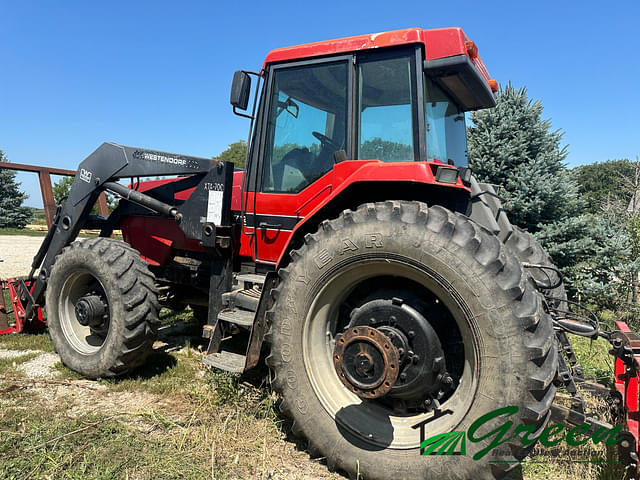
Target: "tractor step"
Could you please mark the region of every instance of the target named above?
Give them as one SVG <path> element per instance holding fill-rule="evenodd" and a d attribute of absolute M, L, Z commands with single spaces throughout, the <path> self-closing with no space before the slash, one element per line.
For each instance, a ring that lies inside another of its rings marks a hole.
<path fill-rule="evenodd" d="M 245 310 L 228 308 L 223 310 L 218 314 L 216 324 L 204 326 L 203 336 L 209 339 L 209 344 L 206 355 L 202 358 L 204 363 L 213 367 L 233 373 L 240 373 L 245 370 L 246 360 L 247 356 L 224 349 L 230 347 L 235 350 L 234 345 L 238 346 L 238 341 L 246 343 L 251 332 L 255 316 L 255 312 Z M 239 331 L 237 326 L 245 327 Z M 241 349 L 246 350 L 246 345 Z"/>
<path fill-rule="evenodd" d="M 265 275 L 253 274 L 240 274 L 236 276 L 236 280 L 240 286 L 244 289 L 249 289 L 254 285 L 258 285 L 263 286 L 265 279 Z M 246 285 L 250 283 L 252 285 Z"/>
<path fill-rule="evenodd" d="M 219 321 L 223 321 L 241 326 L 250 327 L 253 325 L 254 318 L 255 316 L 255 312 L 251 311 L 235 309 L 236 310 L 224 310 L 219 313 L 217 317 Z"/>
<path fill-rule="evenodd" d="M 222 304 L 227 307 L 231 308 L 240 307 L 244 309 L 253 311 L 257 310 L 261 294 L 260 290 L 252 288 L 238 288 L 232 291 L 222 294 Z"/>
<path fill-rule="evenodd" d="M 266 330 L 266 323 L 264 319 L 266 307 L 266 302 L 260 302 L 263 286 L 268 291 L 275 286 L 275 276 L 269 276 L 265 285 L 265 277 L 253 274 L 241 274 L 236 277 L 238 285 L 236 289 L 223 295 L 223 302 L 224 308 L 217 314 L 215 324 L 205 326 L 203 330 L 203 336 L 209 339 L 209 344 L 203 359 L 203 363 L 216 368 L 230 372 L 241 373 L 256 366 L 260 358 L 261 346 Z"/>
<path fill-rule="evenodd" d="M 246 360 L 246 356 L 228 351 L 221 351 L 221 352 L 209 354 L 203 357 L 203 363 L 222 370 L 234 373 L 241 373 L 244 371 Z"/>

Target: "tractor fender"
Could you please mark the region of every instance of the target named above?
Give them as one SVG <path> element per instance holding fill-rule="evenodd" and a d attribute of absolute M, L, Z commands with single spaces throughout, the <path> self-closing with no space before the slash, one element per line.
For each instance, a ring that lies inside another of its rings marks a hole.
<path fill-rule="evenodd" d="M 277 268 L 287 263 L 289 252 L 298 246 L 306 234 L 314 232 L 322 221 L 337 217 L 345 209 L 355 209 L 363 203 L 391 200 L 410 200 L 420 201 L 430 205 L 438 205 L 468 215 L 470 208 L 470 189 L 458 179 L 456 184 L 446 184 L 435 180 L 434 169 L 441 164 L 431 164 L 427 162 L 407 162 L 387 163 L 379 161 L 350 161 L 337 164 L 332 171 L 331 193 L 315 205 L 294 228 L 286 248 L 282 250 L 276 264 Z"/>

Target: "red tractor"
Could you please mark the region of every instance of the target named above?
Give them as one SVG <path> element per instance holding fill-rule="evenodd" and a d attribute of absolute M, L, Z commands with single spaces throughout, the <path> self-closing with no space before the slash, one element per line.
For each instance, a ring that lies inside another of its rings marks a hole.
<path fill-rule="evenodd" d="M 595 429 L 607 424 L 586 415 L 574 383 L 583 379 L 565 332 L 593 337 L 614 335 L 600 331 L 596 320 L 570 313 L 560 277 L 541 247 L 525 232 L 511 226 L 492 187 L 475 182 L 467 163 L 464 111 L 494 107 L 497 84 L 490 77 L 475 46 L 458 27 L 431 30 L 408 29 L 283 48 L 269 52 L 261 72 L 235 72 L 230 100 L 235 113 L 251 120 L 245 171 L 235 171 L 231 163 L 105 143 L 80 164 L 68 199 L 60 206 L 27 281 L 13 282 L 15 306 L 25 324 L 38 318 L 45 304 L 50 335 L 64 364 L 90 378 L 124 375 L 145 361 L 157 333 L 159 308 L 190 306 L 204 325 L 203 336 L 209 340 L 204 363 L 229 372 L 246 372 L 264 358 L 272 373 L 272 386 L 282 396 L 282 410 L 293 419 L 293 433 L 307 439 L 310 455 L 325 457 L 329 468 L 370 479 L 397 478 L 499 479 L 534 447 L 513 438 L 502 445 L 497 456 L 473 459 L 505 418 L 488 422 L 462 455 L 421 455 L 421 437 L 467 430 L 478 418 L 500 407 L 517 407 L 510 420 L 532 434 L 542 432 L 551 416 Z M 122 198 L 108 218 L 89 215 L 100 193 L 106 191 Z M 558 385 L 574 394 L 574 409 L 552 406 Z M 628 357 L 633 334 L 618 335 L 619 358 Z M 100 238 L 75 242 L 81 228 L 100 228 Z M 634 465 L 635 438 L 625 437 L 628 464 Z M 162 181 L 139 181 L 148 176 L 173 176 Z M 110 238 L 116 228 L 122 229 L 124 242 Z M 251 77 L 257 77 L 251 109 Z M 128 187 L 116 182 L 130 178 Z"/>

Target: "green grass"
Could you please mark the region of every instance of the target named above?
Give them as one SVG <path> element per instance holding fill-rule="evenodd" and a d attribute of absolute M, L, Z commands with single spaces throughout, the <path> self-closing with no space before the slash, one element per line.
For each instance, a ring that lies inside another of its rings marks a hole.
<path fill-rule="evenodd" d="M 179 449 L 172 439 L 156 435 L 152 437 L 129 426 L 124 422 L 126 415 L 108 415 L 101 414 L 87 415 L 81 418 L 70 418 L 60 414 L 59 408 L 42 407 L 38 409 L 5 408 L 0 417 L 0 430 L 10 434 L 0 436 L 0 479 L 33 478 L 79 479 L 84 478 L 102 479 L 125 478 L 174 479 L 224 478 L 224 474 L 215 468 L 211 469 L 201 458 L 204 452 Z M 162 433 L 172 428 L 152 421 L 146 421 L 141 417 L 150 430 L 153 426 Z"/>
<path fill-rule="evenodd" d="M 138 369 L 127 377 L 117 379 L 99 380 L 102 384 L 108 386 L 111 391 L 123 391 L 136 390 L 158 394 L 174 394 L 178 393 L 189 394 L 196 394 L 200 387 L 196 377 L 201 368 L 201 356 L 191 349 L 184 349 L 181 354 L 155 351 L 143 367 Z"/>
<path fill-rule="evenodd" d="M 82 375 L 66 367 L 59 361 L 53 365 L 53 369 L 58 373 L 58 378 L 64 379 L 75 380 L 81 380 L 85 378 Z"/>
<path fill-rule="evenodd" d="M 7 228 L 0 228 L 0 235 L 19 235 L 39 237 L 39 236 L 44 237 L 47 232 L 45 231 L 40 231 L 27 229 Z"/>
<path fill-rule="evenodd" d="M 46 225 L 46 214 L 44 209 L 41 209 L 30 207 L 32 211 L 32 215 L 33 215 L 31 220 L 29 223 L 33 225 Z"/>
<path fill-rule="evenodd" d="M 296 452 L 294 444 L 286 440 L 290 426 L 276 408 L 277 396 L 264 387 L 262 373 L 244 376 L 213 371 L 202 365 L 202 353 L 190 345 L 197 345 L 197 338 L 189 339 L 188 331 L 201 332 L 189 309 L 179 312 L 161 311 L 162 325 L 180 333 L 177 337 L 168 337 L 168 346 L 156 349 L 144 367 L 123 378 L 88 382 L 58 362 L 53 368 L 61 374 L 53 380 L 30 381 L 12 367 L 38 356 L 34 353 L 0 361 L 0 462 L 0 479 L 44 478 L 67 479 L 162 479 L 167 478 L 224 480 L 242 478 L 342 478 L 328 472 L 324 465 L 310 461 L 305 452 Z M 54 351 L 47 333 L 37 335 L 19 334 L 0 336 L 0 349 Z"/>
<path fill-rule="evenodd" d="M 608 353 L 611 347 L 610 343 L 603 339 L 593 340 L 583 337 L 572 335 L 570 339 L 579 362 L 584 368 L 585 377 L 609 387 L 613 387 L 614 375 L 613 371 L 614 357 Z"/>
<path fill-rule="evenodd" d="M 27 334 L 23 333 L 17 334 L 0 335 L 0 348 L 12 350 L 40 350 L 44 352 L 52 352 L 54 351 L 52 343 L 48 333 L 46 331 L 38 334 Z"/>

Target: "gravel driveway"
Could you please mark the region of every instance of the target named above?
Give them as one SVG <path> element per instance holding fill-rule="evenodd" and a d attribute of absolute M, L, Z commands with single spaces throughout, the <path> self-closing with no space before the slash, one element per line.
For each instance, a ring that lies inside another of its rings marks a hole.
<path fill-rule="evenodd" d="M 6 279 L 10 277 L 27 276 L 30 270 L 31 263 L 45 236 L 40 237 L 16 235 L 0 235 L 0 259 L 3 260 L 0 264 L 0 279 Z"/>

